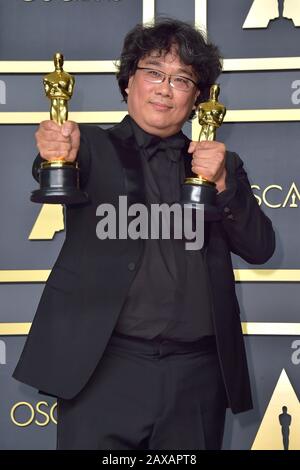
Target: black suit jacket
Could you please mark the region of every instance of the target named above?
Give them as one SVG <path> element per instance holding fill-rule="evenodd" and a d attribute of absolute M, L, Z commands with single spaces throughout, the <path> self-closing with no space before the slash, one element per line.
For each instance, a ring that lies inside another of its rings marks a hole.
<path fill-rule="evenodd" d="M 143 179 L 140 156 L 135 144 L 130 123 L 126 117 L 120 124 L 108 130 L 93 126 L 81 126 L 81 143 L 78 158 L 81 171 L 81 186 L 88 192 L 90 199 L 88 203 L 66 207 L 66 238 L 57 260 L 47 281 L 29 334 L 19 362 L 14 372 L 15 378 L 54 396 L 70 399 L 79 393 L 88 381 L 102 356 L 139 265 L 143 252 L 143 240 L 99 240 L 96 235 L 96 226 L 99 219 L 96 214 L 97 206 L 102 203 L 108 203 L 118 206 L 118 196 L 128 195 L 128 204 L 145 202 Z M 252 193 L 241 159 L 234 153 L 228 152 L 226 158 L 228 190 L 218 196 L 218 203 L 222 211 L 222 221 L 210 223 L 209 241 L 204 255 L 213 307 L 213 317 L 220 360 L 230 406 L 235 413 L 252 407 L 248 373 L 230 253 L 234 252 L 250 263 L 265 263 L 273 253 L 275 245 L 274 232 L 270 220 L 264 215 Z M 191 156 L 186 154 L 186 173 L 191 174 L 190 165 Z M 34 174 L 40 160 L 38 156 L 34 166 Z"/>

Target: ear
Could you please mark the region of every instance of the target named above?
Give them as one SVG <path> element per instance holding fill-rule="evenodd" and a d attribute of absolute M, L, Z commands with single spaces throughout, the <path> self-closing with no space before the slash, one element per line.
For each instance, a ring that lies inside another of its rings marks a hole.
<path fill-rule="evenodd" d="M 133 74 L 131 77 L 130 75 L 130 79 L 129 77 L 127 88 L 126 86 L 125 90 L 128 96 L 129 94 L 129 92 L 132 84 L 133 78 Z"/>

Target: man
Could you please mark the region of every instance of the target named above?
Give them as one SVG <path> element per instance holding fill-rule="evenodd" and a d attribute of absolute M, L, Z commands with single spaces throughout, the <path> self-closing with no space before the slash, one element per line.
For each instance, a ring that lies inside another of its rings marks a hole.
<path fill-rule="evenodd" d="M 117 76 L 121 92 L 128 105 L 129 115 L 118 125 L 106 131 L 94 126 L 78 126 L 73 122 L 66 122 L 61 128 L 51 121 L 42 122 L 36 134 L 40 156 L 36 159 L 33 172 L 36 179 L 41 158 L 48 160 L 59 155 L 73 162 L 77 157 L 81 170 L 81 185 L 89 194 L 89 203 L 66 208 L 66 240 L 47 282 L 28 338 L 14 377 L 58 398 L 58 449 L 217 449 L 221 448 L 226 406 L 235 413 L 251 408 L 251 396 L 230 253 L 232 251 L 251 263 L 265 263 L 273 253 L 275 244 L 272 224 L 260 209 L 252 192 L 241 160 L 237 155 L 227 151 L 221 142 L 190 142 L 181 131 L 181 126 L 193 115 L 196 104 L 207 99 L 210 88 L 220 72 L 220 60 L 216 46 L 206 43 L 201 34 L 192 27 L 180 21 L 165 20 L 151 27 L 136 26 L 126 37 Z M 200 250 L 187 251 L 183 240 L 117 238 L 99 240 L 96 235 L 97 207 L 103 203 L 113 204 L 118 214 L 119 195 L 127 195 L 129 204 L 172 203 L 180 199 L 180 183 L 194 172 L 216 183 L 221 220 L 207 225 L 205 246 Z"/>

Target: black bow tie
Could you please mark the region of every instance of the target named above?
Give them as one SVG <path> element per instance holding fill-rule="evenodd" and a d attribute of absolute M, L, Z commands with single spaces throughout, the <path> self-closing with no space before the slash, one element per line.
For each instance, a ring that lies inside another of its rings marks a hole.
<path fill-rule="evenodd" d="M 173 161 L 179 162 L 180 158 L 181 151 L 186 144 L 187 140 L 184 135 L 181 131 L 169 137 L 163 139 L 157 136 L 150 134 L 145 131 L 128 115 L 128 120 L 130 120 L 137 144 L 141 148 L 145 150 L 144 155 L 148 160 L 152 158 L 157 152 L 162 151 Z"/>
<path fill-rule="evenodd" d="M 149 159 L 159 151 L 165 151 L 167 156 L 173 161 L 179 161 L 181 151 L 185 145 L 186 142 L 183 133 L 179 133 L 174 135 L 163 139 L 159 137 L 155 136 L 150 136 L 144 142 L 142 146 L 146 151 L 148 159 Z"/>

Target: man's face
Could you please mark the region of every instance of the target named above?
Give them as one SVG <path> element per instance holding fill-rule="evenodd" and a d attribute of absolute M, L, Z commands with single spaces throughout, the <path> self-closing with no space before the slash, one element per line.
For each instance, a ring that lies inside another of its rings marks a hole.
<path fill-rule="evenodd" d="M 179 131 L 184 123 L 188 118 L 192 110 L 200 91 L 194 86 L 189 91 L 184 91 L 176 89 L 170 85 L 167 78 L 161 83 L 151 83 L 144 80 L 142 71 L 137 70 L 134 75 L 130 77 L 126 91 L 128 95 L 128 108 L 129 114 L 142 129 L 151 134 L 162 137 L 166 137 L 174 134 Z M 183 64 L 180 60 L 174 48 L 168 54 L 160 55 L 154 51 L 139 61 L 138 67 L 147 67 L 164 72 L 168 74 L 174 74 L 189 78 L 197 82 L 197 78 L 193 70 L 192 66 Z"/>

